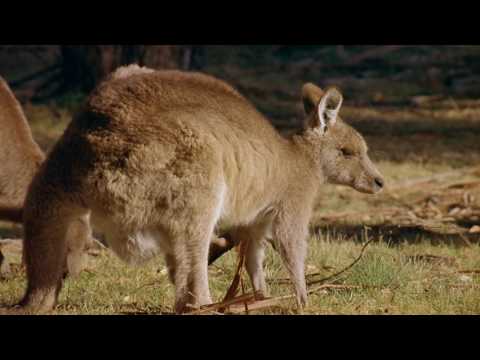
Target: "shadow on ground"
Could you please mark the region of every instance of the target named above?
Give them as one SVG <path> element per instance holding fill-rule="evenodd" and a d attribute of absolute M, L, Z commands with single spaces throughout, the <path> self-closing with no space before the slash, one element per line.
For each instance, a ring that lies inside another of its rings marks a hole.
<path fill-rule="evenodd" d="M 406 226 L 385 224 L 369 225 L 368 227 L 361 225 L 334 224 L 332 225 L 321 225 L 315 226 L 312 230 L 314 234 L 321 236 L 326 233 L 332 234 L 335 239 L 343 239 L 343 241 L 351 241 L 360 242 L 365 240 L 366 235 L 375 242 L 383 242 L 391 246 L 396 246 L 403 243 L 416 244 L 423 242 L 427 240 L 433 245 L 438 245 L 447 244 L 461 247 L 480 243 L 480 234 L 443 234 L 427 230 L 419 226 L 414 225 L 410 226 Z"/>

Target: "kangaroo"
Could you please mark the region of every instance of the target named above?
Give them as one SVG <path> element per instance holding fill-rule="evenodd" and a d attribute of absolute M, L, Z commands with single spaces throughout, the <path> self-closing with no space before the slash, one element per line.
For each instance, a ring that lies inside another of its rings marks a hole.
<path fill-rule="evenodd" d="M 300 307 L 307 305 L 307 295 L 304 270 L 307 243 L 308 225 L 317 191 L 325 183 L 346 185 L 365 193 L 378 193 L 384 185 L 384 180 L 367 155 L 367 146 L 362 136 L 338 116 L 344 98 L 335 87 L 324 91 L 310 83 L 304 85 L 302 96 L 306 113 L 305 128 L 298 134 L 283 138 L 265 117 L 245 98 L 227 83 L 205 74 L 176 71 L 156 71 L 129 65 L 118 70 L 97 86 L 40 168 L 29 189 L 24 207 L 25 250 L 28 281 L 26 291 L 20 305 L 27 312 L 49 312 L 56 304 L 62 285 L 62 266 L 66 252 L 66 232 L 71 221 L 88 213 L 93 227 L 104 233 L 110 248 L 127 263 L 140 264 L 160 253 L 164 254 L 170 278 L 175 287 L 175 312 L 182 313 L 211 302 L 208 280 L 209 246 L 216 233 L 230 232 L 237 241 L 248 241 L 246 266 L 255 292 L 266 293 L 263 257 L 265 240 L 271 239 L 280 255 L 293 283 L 297 301 Z"/>
<path fill-rule="evenodd" d="M 23 205 L 29 184 L 45 159 L 45 154 L 34 140 L 28 122 L 21 106 L 5 80 L 0 75 L 0 219 L 17 223 L 23 223 Z M 93 242 L 88 216 L 83 216 L 72 222 L 67 238 L 69 239 L 69 255 L 67 259 L 67 268 L 65 272 L 76 276 L 85 266 L 86 260 L 85 251 Z M 212 254 L 209 261 L 211 263 L 231 248 L 233 244 L 224 239 L 216 238 L 212 240 Z M 116 76 L 121 77 L 124 69 L 120 68 Z M 0 264 L 4 258 L 0 250 Z"/>
<path fill-rule="evenodd" d="M 0 155 L 0 213 L 2 218 L 16 222 L 21 221 L 21 211 L 28 187 L 35 174 L 45 159 L 45 155 L 33 138 L 30 128 L 20 105 L 6 82 L 0 76 L 0 144 L 1 148 Z"/>
<path fill-rule="evenodd" d="M 30 128 L 22 108 L 5 80 L 0 76 L 0 219 L 19 223 L 23 222 L 23 205 L 29 185 L 45 159 L 45 155 L 33 138 Z M 69 229 L 68 240 L 69 256 L 67 257 L 66 266 L 70 274 L 78 274 L 85 265 L 86 258 L 84 252 L 87 246 L 91 244 L 92 239 L 90 238 L 91 230 L 89 224 L 88 216 L 83 216 L 72 222 Z"/>

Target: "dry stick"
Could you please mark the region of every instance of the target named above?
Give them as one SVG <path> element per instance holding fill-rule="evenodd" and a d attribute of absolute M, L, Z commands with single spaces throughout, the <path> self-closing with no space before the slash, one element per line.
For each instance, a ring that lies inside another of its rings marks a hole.
<path fill-rule="evenodd" d="M 468 270 L 468 269 L 466 270 L 461 270 L 457 271 L 458 273 L 467 274 L 480 274 L 480 269 L 472 269 Z"/>
<path fill-rule="evenodd" d="M 249 301 L 254 299 L 254 294 L 249 293 L 244 295 L 233 298 L 229 300 L 204 306 L 197 310 L 192 311 L 187 313 L 189 315 L 197 315 L 206 313 L 214 311 L 223 312 L 219 310 L 224 309 L 233 304 L 240 303 L 244 301 Z"/>
<path fill-rule="evenodd" d="M 159 286 L 163 284 L 160 281 L 156 280 L 142 285 L 134 289 L 129 293 L 131 294 L 135 294 L 140 290 L 148 287 Z"/>
<path fill-rule="evenodd" d="M 357 263 L 358 263 L 363 256 L 365 250 L 370 243 L 374 241 L 373 237 L 372 239 L 368 240 L 363 246 L 357 258 L 349 265 L 340 271 L 322 279 L 310 281 L 307 285 L 309 286 L 320 283 L 323 283 L 327 281 L 337 277 L 349 270 Z"/>
<path fill-rule="evenodd" d="M 107 249 L 109 248 L 105 245 L 98 239 L 93 236 L 92 235 L 92 239 L 93 239 L 95 244 L 97 245 L 102 249 Z"/>
<path fill-rule="evenodd" d="M 286 296 L 281 296 L 269 298 L 253 302 L 249 307 L 249 310 L 257 310 L 271 307 L 279 304 L 281 300 L 289 299 L 293 298 L 296 295 L 284 295 Z M 244 308 L 242 307 L 236 307 L 233 305 L 229 307 L 229 312 L 234 314 L 237 313 L 241 313 L 245 312 Z"/>
<path fill-rule="evenodd" d="M 240 280 L 242 291 L 242 295 L 245 295 L 245 288 L 243 278 L 244 277 L 240 276 Z M 246 314 L 249 314 L 249 310 L 248 303 L 246 300 L 244 303 L 244 307 Z"/>
<path fill-rule="evenodd" d="M 235 298 L 236 292 L 237 294 L 239 284 L 241 280 L 242 272 L 244 266 L 245 260 L 246 249 L 248 245 L 248 241 L 242 241 L 239 246 L 239 259 L 236 271 L 230 287 L 229 288 L 222 302 L 230 301 L 228 300 Z M 220 308 L 218 312 L 224 312 L 227 308 Z"/>

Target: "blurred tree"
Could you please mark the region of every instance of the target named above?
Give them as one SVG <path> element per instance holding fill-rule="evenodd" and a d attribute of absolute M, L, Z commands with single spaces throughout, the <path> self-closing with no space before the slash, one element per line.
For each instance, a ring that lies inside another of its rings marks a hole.
<path fill-rule="evenodd" d="M 43 101 L 71 91 L 89 92 L 106 76 L 120 66 L 134 63 L 152 68 L 159 69 L 201 70 L 205 65 L 205 51 L 204 46 L 198 45 L 194 46 L 190 45 L 63 45 L 57 47 L 57 61 L 49 65 L 12 82 L 11 86 L 18 91 L 18 87 L 26 87 L 28 91 L 24 90 L 25 98 L 32 100 Z M 36 84 L 28 87 L 32 83 Z"/>
<path fill-rule="evenodd" d="M 199 52 L 198 46 L 157 45 L 153 46 L 141 45 L 109 45 L 79 46 L 66 45 L 61 46 L 62 64 L 62 74 L 63 82 L 62 86 L 58 88 L 56 92 L 63 92 L 70 89 L 77 89 L 87 92 L 93 89 L 95 85 L 107 75 L 118 67 L 127 64 L 136 63 L 140 65 L 158 69 L 182 69 L 186 70 L 191 68 L 192 63 L 197 67 L 198 63 L 197 56 L 195 62 L 192 62 L 192 56 Z"/>

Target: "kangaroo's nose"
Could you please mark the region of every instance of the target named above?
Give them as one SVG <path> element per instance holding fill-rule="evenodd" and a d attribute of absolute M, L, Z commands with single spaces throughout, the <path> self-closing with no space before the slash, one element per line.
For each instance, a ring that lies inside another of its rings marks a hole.
<path fill-rule="evenodd" d="M 381 188 L 383 188 L 384 184 L 384 180 L 381 178 L 375 178 L 375 181 L 376 185 L 377 185 Z"/>

